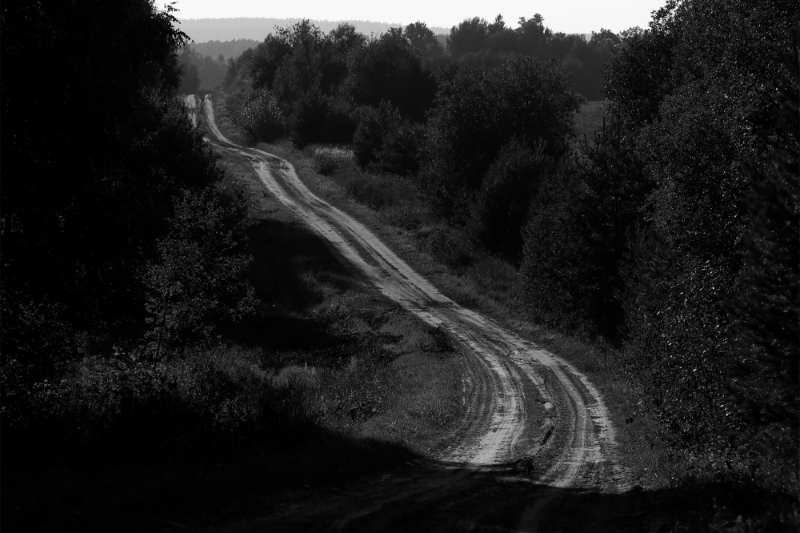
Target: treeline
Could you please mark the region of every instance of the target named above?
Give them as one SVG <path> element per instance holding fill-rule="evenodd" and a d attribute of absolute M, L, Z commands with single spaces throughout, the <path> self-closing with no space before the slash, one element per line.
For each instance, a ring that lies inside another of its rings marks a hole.
<path fill-rule="evenodd" d="M 179 57 L 181 72 L 181 83 L 178 90 L 179 94 L 193 94 L 201 90 L 207 91 L 218 87 L 224 79 L 227 71 L 227 64 L 224 56 L 220 54 L 215 57 L 198 53 L 193 47 L 185 46 L 181 51 Z"/>
<path fill-rule="evenodd" d="M 252 39 L 234 39 L 227 41 L 212 40 L 205 42 L 191 42 L 188 46 L 195 52 L 202 56 L 209 56 L 213 58 L 218 58 L 222 55 L 224 62 L 231 58 L 235 58 L 242 54 L 247 49 L 256 47 L 260 42 Z"/>
<path fill-rule="evenodd" d="M 261 41 L 277 27 L 289 27 L 304 20 L 299 18 L 218 18 L 184 19 L 180 21 L 179 29 L 188 35 L 190 39 L 198 43 L 215 40 L 224 41 L 243 39 L 254 39 Z M 366 35 L 373 34 L 379 35 L 398 25 L 385 22 L 378 22 L 358 20 L 310 20 L 314 25 L 325 32 L 331 31 L 343 23 L 353 26 L 358 32 Z M 446 33 L 447 28 L 431 28 L 437 33 Z"/>
<path fill-rule="evenodd" d="M 491 23 L 479 18 L 468 19 L 450 29 L 449 35 L 437 35 L 423 23 L 410 24 L 404 28 L 388 28 L 379 36 L 372 35 L 370 39 L 377 41 L 393 35 L 409 42 L 427 63 L 427 69 L 433 71 L 450 64 L 477 68 L 496 67 L 515 57 L 532 57 L 540 60 L 557 62 L 568 76 L 570 88 L 590 100 L 600 100 L 603 68 L 620 44 L 620 37 L 606 29 L 593 34 L 588 42 L 584 35 L 556 33 L 544 26 L 542 16 L 537 14 L 530 20 L 521 18 L 517 29 L 508 28 L 500 15 Z M 246 39 L 229 43 L 203 43 L 193 46 L 182 54 L 182 62 L 185 66 L 186 87 L 192 87 L 196 77 L 200 77 L 202 89 L 214 88 L 220 81 L 219 70 L 226 70 L 225 59 L 236 60 L 243 54 L 240 64 L 248 61 L 252 53 L 262 54 L 269 53 L 265 47 L 276 49 L 272 43 L 289 39 L 289 33 L 314 33 L 312 40 L 322 41 L 343 31 L 362 36 L 363 44 L 368 39 L 351 24 L 343 23 L 327 32 L 310 21 L 303 20 L 290 27 L 278 27 L 265 39 L 264 44 L 245 49 Z M 236 53 L 231 53 L 232 46 Z"/>
<path fill-rule="evenodd" d="M 543 17 L 537 13 L 532 19 L 520 18 L 516 29 L 509 28 L 499 14 L 492 23 L 480 18 L 467 19 L 451 29 L 447 42 L 447 50 L 452 59 L 467 65 L 492 67 L 500 65 L 512 57 L 529 56 L 544 61 L 557 61 L 569 76 L 571 88 L 588 100 L 602 100 L 601 85 L 604 66 L 611 58 L 621 41 L 619 36 L 608 30 L 601 29 L 599 33 L 593 33 L 588 43 L 583 34 L 567 34 L 555 32 L 545 26 Z"/>
<path fill-rule="evenodd" d="M 626 361 L 627 372 L 645 386 L 648 404 L 665 426 L 664 437 L 710 475 L 774 492 L 778 501 L 798 501 L 798 415 L 800 404 L 798 201 L 798 7 L 795 1 L 698 0 L 669 3 L 656 13 L 647 30 L 634 29 L 617 36 L 604 31 L 589 41 L 549 32 L 538 15 L 513 31 L 505 28 L 500 17 L 492 24 L 473 18 L 452 29 L 448 42 L 450 58 L 424 24 L 418 23 L 369 39 L 345 24 L 325 35 L 306 20 L 276 33 L 232 63 L 226 81 L 229 107 L 238 111 L 237 122 L 253 138 L 271 140 L 287 134 L 298 146 L 317 142 L 351 144 L 358 164 L 366 170 L 407 176 L 419 186 L 442 218 L 467 233 L 474 242 L 519 267 L 520 297 L 531 321 L 592 339 Z M 597 62 L 606 61 L 603 90 L 608 100 L 606 125 L 575 154 L 569 149 L 573 115 L 581 103 L 565 66 L 589 50 Z"/>
<path fill-rule="evenodd" d="M 250 260 L 241 253 L 249 208 L 243 194 L 218 171 L 214 155 L 188 120 L 185 106 L 175 98 L 180 84 L 179 50 L 186 44 L 186 36 L 174 30 L 171 10 L 158 11 L 149 0 L 84 0 L 70 3 L 9 3 L 2 9 L 2 133 L 3 173 L 0 259 L 2 263 L 0 361 L 0 406 L 3 442 L 3 481 L 27 468 L 38 468 L 62 461 L 75 467 L 194 449 L 242 434 L 233 431 L 246 417 L 225 415 L 223 411 L 247 400 L 252 417 L 265 405 L 256 391 L 244 401 L 236 381 L 223 372 L 209 350 L 218 344 L 219 329 L 254 310 L 253 290 L 243 278 Z"/>

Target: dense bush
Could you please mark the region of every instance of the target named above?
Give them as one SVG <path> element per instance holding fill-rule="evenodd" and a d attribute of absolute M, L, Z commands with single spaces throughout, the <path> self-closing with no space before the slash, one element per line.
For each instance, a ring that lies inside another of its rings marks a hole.
<path fill-rule="evenodd" d="M 253 92 L 242 102 L 231 101 L 232 106 L 228 109 L 235 109 L 233 116 L 234 124 L 253 140 L 273 141 L 283 135 L 286 129 L 286 119 L 274 96 L 270 94 L 267 90 L 262 88 Z"/>
<path fill-rule="evenodd" d="M 384 101 L 377 108 L 365 107 L 360 112 L 359 122 L 353 137 L 353 149 L 356 160 L 360 167 L 404 176 L 417 173 L 419 166 L 419 145 L 422 132 L 420 127 L 403 118 L 388 102 Z"/>
<path fill-rule="evenodd" d="M 247 211 L 240 195 L 224 190 L 212 151 L 187 118 L 185 106 L 175 97 L 180 84 L 178 52 L 188 39 L 176 29 L 171 7 L 161 12 L 149 0 L 86 1 L 70 3 L 21 3 L 3 5 L 0 34 L 4 75 L 1 81 L 3 177 L 0 256 L 3 278 L 0 347 L 0 403 L 5 465 L 37 469 L 40 459 L 59 460 L 73 451 L 90 463 L 100 457 L 125 458 L 138 444 L 155 454 L 180 433 L 191 447 L 191 438 L 217 424 L 227 427 L 237 416 L 225 419 L 225 401 L 189 399 L 193 392 L 227 394 L 228 385 L 176 364 L 168 369 L 153 361 L 153 351 L 144 346 L 148 312 L 165 345 L 183 347 L 213 333 L 211 325 L 244 310 L 249 290 L 241 278 L 247 261 L 236 254 Z M 57 92 L 52 90 L 53 76 L 60 80 Z"/>
<path fill-rule="evenodd" d="M 528 213 L 531 201 L 538 191 L 540 183 L 546 179 L 546 175 L 554 171 L 555 163 L 544 154 L 544 143 L 538 143 L 533 151 L 513 138 L 500 151 L 496 160 L 489 169 L 477 194 L 469 226 L 473 238 L 489 250 L 517 262 L 522 251 L 522 228 Z"/>
<path fill-rule="evenodd" d="M 315 162 L 315 170 L 319 173 L 328 176 L 335 174 L 338 171 L 348 166 L 352 166 L 353 156 L 352 152 L 347 151 L 337 148 L 316 148 L 313 153 L 313 157 Z"/>
<path fill-rule="evenodd" d="M 88 357 L 75 364 L 62 377 L 41 382 L 3 405 L 4 449 L 19 459 L 43 461 L 47 464 L 76 461 L 115 462 L 140 458 L 186 458 L 196 454 L 215 453 L 232 445 L 274 438 L 277 431 L 309 422 L 297 387 L 275 385 L 270 375 L 261 368 L 257 354 L 230 349 L 191 353 L 191 357 L 154 364 L 140 352 L 119 353 L 113 358 Z"/>
<path fill-rule="evenodd" d="M 628 362 L 646 386 L 648 401 L 668 430 L 663 437 L 714 473 L 740 485 L 746 477 L 764 490 L 797 497 L 798 389 L 798 320 L 800 316 L 797 226 L 798 214 L 797 97 L 800 80 L 797 64 L 798 6 L 793 2 L 697 0 L 693 2 L 671 2 L 656 14 L 648 30 L 628 32 L 608 71 L 607 84 L 613 127 L 582 157 L 566 179 L 546 183 L 537 196 L 525 234 L 524 260 L 520 273 L 529 310 L 536 319 L 565 329 L 584 330 L 621 343 Z"/>
<path fill-rule="evenodd" d="M 422 250 L 430 254 L 442 263 L 455 270 L 460 271 L 471 265 L 473 258 L 473 248 L 469 242 L 468 236 L 463 232 L 446 225 L 439 225 L 431 227 L 424 227 L 417 233 L 422 243 Z"/>
<path fill-rule="evenodd" d="M 593 32 L 589 41 L 582 35 L 557 33 L 544 26 L 544 18 L 537 14 L 529 19 L 521 16 L 517 29 L 510 29 L 499 14 L 493 22 L 478 18 L 467 19 L 452 28 L 447 39 L 450 55 L 460 64 L 472 67 L 498 67 L 513 57 L 528 56 L 543 61 L 556 61 L 569 77 L 569 87 L 589 100 L 602 100 L 601 83 L 604 68 L 619 48 L 620 38 L 611 31 L 602 29 L 597 33 Z"/>
<path fill-rule="evenodd" d="M 155 256 L 157 239 L 163 236 L 174 207 L 173 198 L 181 189 L 202 190 L 221 177 L 209 149 L 187 119 L 185 108 L 174 96 L 180 80 L 176 54 L 186 37 L 175 30 L 170 12 L 158 12 L 145 0 L 128 0 L 114 3 L 81 2 L 72 7 L 59 4 L 22 4 L 4 7 L 2 22 L 2 59 L 6 75 L 2 79 L 3 156 L 9 163 L 3 174 L 2 244 L 3 302 L 1 349 L 4 363 L 14 360 L 41 378 L 61 362 L 95 349 L 107 349 L 115 342 L 127 342 L 143 328 L 145 292 L 139 275 L 147 262 Z M 62 81 L 57 92 L 50 89 L 53 75 Z M 59 332 L 59 341 L 41 331 Z M 81 32 L 67 30 L 78 27 L 87 29 Z"/>
<path fill-rule="evenodd" d="M 545 143 L 544 154 L 558 159 L 567 152 L 569 138 L 572 133 L 572 114 L 578 109 L 578 98 L 569 91 L 558 68 L 550 64 L 540 63 L 530 58 L 515 58 L 499 68 L 486 71 L 459 69 L 450 80 L 445 82 L 437 94 L 435 106 L 428 117 L 424 179 L 440 209 L 447 216 L 466 217 L 470 198 L 480 189 L 484 176 L 502 148 L 514 137 L 532 149 L 540 140 Z"/>
<path fill-rule="evenodd" d="M 620 125 L 616 124 L 597 133 L 593 144 L 582 143 L 582 156 L 571 165 L 561 167 L 546 180 L 546 192 L 538 194 L 532 204 L 529 221 L 525 228 L 524 260 L 520 273 L 525 299 L 535 319 L 548 325 L 600 335 L 611 341 L 620 341 L 625 335 L 623 308 L 626 296 L 625 276 L 631 269 L 631 240 L 643 220 L 641 212 L 649 186 L 643 175 L 642 165 L 635 160 L 630 144 L 623 137 Z"/>
<path fill-rule="evenodd" d="M 341 99 L 323 95 L 320 91 L 311 91 L 297 101 L 291 115 L 290 121 L 291 139 L 296 146 L 301 147 L 314 143 L 347 144 L 352 141 L 356 125 L 355 113 L 350 105 Z"/>
<path fill-rule="evenodd" d="M 358 104 L 377 107 L 384 101 L 388 102 L 399 111 L 402 116 L 414 121 L 420 122 L 424 119 L 426 111 L 431 107 L 436 89 L 436 81 L 432 73 L 424 68 L 420 54 L 398 28 L 369 41 L 362 47 L 354 50 L 350 55 L 348 61 L 348 76 L 344 82 L 343 90 Z"/>
<path fill-rule="evenodd" d="M 246 214 L 247 204 L 241 192 L 234 191 L 229 205 L 224 205 L 214 190 L 197 192 L 185 191 L 175 200 L 175 215 L 170 219 L 167 234 L 157 244 L 158 254 L 156 260 L 148 264 L 145 277 L 148 293 L 146 306 L 150 328 L 147 334 L 155 360 L 170 349 L 179 348 L 182 352 L 188 345 L 211 341 L 212 330 L 226 322 L 240 319 L 252 311 L 255 303 L 252 287 L 243 279 L 251 259 L 239 253 L 247 222 Z"/>

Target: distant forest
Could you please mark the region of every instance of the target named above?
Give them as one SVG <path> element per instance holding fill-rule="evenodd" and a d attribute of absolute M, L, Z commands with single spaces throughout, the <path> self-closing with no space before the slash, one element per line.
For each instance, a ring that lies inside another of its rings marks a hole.
<path fill-rule="evenodd" d="M 228 41 L 221 41 L 215 40 L 197 43 L 195 42 L 188 45 L 193 51 L 202 56 L 208 56 L 213 58 L 217 58 L 221 55 L 226 60 L 230 58 L 236 58 L 243 53 L 247 49 L 256 47 L 261 41 L 250 39 L 236 39 Z"/>
<path fill-rule="evenodd" d="M 271 18 L 220 18 L 218 19 L 185 19 L 180 21 L 176 28 L 188 35 L 190 39 L 197 43 L 216 40 L 221 41 L 228 41 L 238 39 L 255 39 L 261 41 L 269 34 L 274 33 L 276 27 L 288 27 L 301 21 L 300 17 L 283 19 Z M 391 22 L 378 22 L 355 20 L 332 21 L 324 20 L 311 20 L 313 24 L 325 32 L 335 29 L 338 25 L 344 23 L 352 25 L 360 33 L 367 35 L 372 33 L 381 34 L 393 27 L 399 27 L 401 23 Z M 445 34 L 449 32 L 449 28 L 439 27 L 430 27 L 435 34 Z"/>
<path fill-rule="evenodd" d="M 419 22 L 406 27 L 424 27 L 424 39 L 430 39 L 430 49 L 418 49 L 424 59 L 434 60 L 431 70 L 457 63 L 472 68 L 498 66 L 513 57 L 524 56 L 558 63 L 569 78 L 572 89 L 588 100 L 602 100 L 601 86 L 603 69 L 621 42 L 621 36 L 604 29 L 588 35 L 555 32 L 544 25 L 544 18 L 538 14 L 529 19 L 523 17 L 519 19 L 517 28 L 510 28 L 500 14 L 492 22 L 478 18 L 467 19 L 448 30 L 441 28 L 430 28 Z M 182 89 L 187 93 L 214 88 L 218 85 L 227 69 L 226 60 L 235 59 L 249 49 L 256 50 L 260 41 L 243 38 L 233 41 L 220 42 L 216 41 L 189 45 L 191 52 L 184 52 L 181 59 L 187 79 Z M 321 33 L 336 31 L 336 28 L 346 27 L 366 39 L 379 39 L 381 34 L 403 32 L 403 28 L 374 23 L 352 22 L 335 23 L 304 20 L 289 24 L 293 19 L 214 19 L 223 29 L 228 21 L 267 21 L 285 23 L 269 28 L 261 27 L 259 38 L 266 41 L 299 24 L 306 24 Z M 371 36 L 365 29 L 378 28 Z M 211 18 L 189 22 L 210 22 Z M 188 27 L 183 29 L 190 34 L 194 30 Z M 243 23 L 242 31 L 251 27 Z M 217 35 L 224 32 L 216 28 Z"/>

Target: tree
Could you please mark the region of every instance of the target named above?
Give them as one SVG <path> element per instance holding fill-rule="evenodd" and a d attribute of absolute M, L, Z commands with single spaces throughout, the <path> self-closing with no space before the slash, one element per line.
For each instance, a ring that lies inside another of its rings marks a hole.
<path fill-rule="evenodd" d="M 578 108 L 578 98 L 569 91 L 560 70 L 552 64 L 544 64 L 529 58 L 518 57 L 510 60 L 502 67 L 486 71 L 467 69 L 458 70 L 452 79 L 443 83 L 436 97 L 435 105 L 428 118 L 427 131 L 425 180 L 439 207 L 448 216 L 466 217 L 470 199 L 480 187 L 484 176 L 502 148 L 514 137 L 532 149 L 541 139 L 545 144 L 544 154 L 557 160 L 566 153 L 568 139 L 572 133 L 572 115 Z"/>
<path fill-rule="evenodd" d="M 220 196 L 210 189 L 202 191 L 184 191 L 175 199 L 175 214 L 169 221 L 169 231 L 157 244 L 158 254 L 156 259 L 148 264 L 144 280 L 148 290 L 147 305 L 149 331 L 147 335 L 156 361 L 170 348 L 182 349 L 193 343 L 208 342 L 215 327 L 226 321 L 237 320 L 254 310 L 254 290 L 242 277 L 252 259 L 237 253 L 246 223 L 246 202 L 242 194 L 234 192 L 229 205 L 222 205 Z"/>
<path fill-rule="evenodd" d="M 376 107 L 384 100 L 390 103 L 405 117 L 414 121 L 421 122 L 432 103 L 436 88 L 436 82 L 434 76 L 423 68 L 422 61 L 418 51 L 402 35 L 401 29 L 393 32 L 388 32 L 376 39 L 372 39 L 362 48 L 357 49 L 350 55 L 348 65 L 348 77 L 344 84 L 343 91 L 358 104 Z"/>
<path fill-rule="evenodd" d="M 453 58 L 457 59 L 467 54 L 480 51 L 484 47 L 488 32 L 488 24 L 485 19 L 474 17 L 475 18 L 463 20 L 457 27 L 453 26 L 447 39 L 447 46 Z"/>
<path fill-rule="evenodd" d="M 750 168 L 750 195 L 747 200 L 748 224 L 744 270 L 744 289 L 739 297 L 730 301 L 740 352 L 732 372 L 737 402 L 753 426 L 768 430 L 757 432 L 756 439 L 794 462 L 799 429 L 796 415 L 800 406 L 800 311 L 800 245 L 798 241 L 800 216 L 800 91 L 800 78 L 798 74 L 798 55 L 796 47 L 793 56 L 787 56 L 786 66 L 793 75 L 793 82 L 781 88 L 772 106 L 779 133 L 774 135 L 760 131 L 759 136 L 768 152 L 764 161 L 754 160 Z"/>
<path fill-rule="evenodd" d="M 210 151 L 187 119 L 184 106 L 174 98 L 180 83 L 178 53 L 187 37 L 176 29 L 170 9 L 159 11 L 148 0 L 123 0 L 116 2 L 85 0 L 73 3 L 15 3 L 3 4 L 0 35 L 3 70 L 0 93 L 2 116 L 0 138 L 5 166 L 3 173 L 1 254 L 3 279 L 2 350 L 4 362 L 40 367 L 45 374 L 58 368 L 58 362 L 107 345 L 121 331 L 133 331 L 144 319 L 144 295 L 138 273 L 155 252 L 155 241 L 166 231 L 166 220 L 173 212 L 172 196 L 180 189 L 202 188 L 220 177 Z M 45 323 L 63 333 L 58 351 L 39 333 Z M 53 90 L 52 79 L 59 79 L 58 90 Z"/>
<path fill-rule="evenodd" d="M 497 158 L 489 169 L 477 194 L 470 222 L 470 228 L 474 238 L 487 249 L 518 263 L 522 250 L 522 229 L 528 213 L 530 204 L 547 174 L 555 170 L 555 163 L 544 154 L 545 145 L 541 141 L 535 145 L 533 150 L 513 137 L 500 151 Z"/>
<path fill-rule="evenodd" d="M 182 65 L 181 84 L 178 90 L 179 94 L 194 94 L 199 90 L 200 84 L 200 75 L 197 67 L 193 62 L 186 65 Z"/>
<path fill-rule="evenodd" d="M 426 60 L 437 60 L 442 57 L 444 50 L 434 34 L 427 26 L 424 22 L 417 22 L 407 25 L 404 31 L 403 35 L 409 42 L 413 48 L 417 50 L 422 58 Z"/>
<path fill-rule="evenodd" d="M 549 172 L 543 186 L 547 191 L 535 197 L 531 207 L 530 218 L 524 230 L 524 255 L 520 273 L 525 301 L 532 316 L 538 321 L 560 328 L 600 336 L 612 342 L 619 342 L 624 336 L 625 275 L 631 262 L 630 240 L 642 221 L 641 211 L 649 189 L 640 163 L 634 156 L 633 148 L 623 136 L 620 124 L 602 129 L 597 135 L 593 144 L 582 143 L 582 157 L 559 173 Z"/>
<path fill-rule="evenodd" d="M 415 174 L 419 167 L 418 153 L 419 149 L 420 128 L 401 116 L 389 103 L 384 101 L 376 108 L 366 107 L 362 109 L 358 126 L 353 137 L 353 148 L 356 161 L 360 167 L 401 175 Z"/>

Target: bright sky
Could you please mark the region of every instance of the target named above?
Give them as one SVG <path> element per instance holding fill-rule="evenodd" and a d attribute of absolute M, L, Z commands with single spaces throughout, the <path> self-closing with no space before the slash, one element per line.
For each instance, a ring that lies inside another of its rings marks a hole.
<path fill-rule="evenodd" d="M 321 20 L 363 20 L 406 24 L 420 20 L 431 26 L 450 27 L 467 18 L 478 16 L 491 21 L 499 13 L 512 28 L 520 17 L 530 18 L 536 13 L 543 14 L 546 26 L 555 31 L 570 33 L 586 33 L 604 28 L 617 32 L 635 26 L 646 27 L 651 17 L 651 12 L 663 6 L 667 0 L 552 0 L 548 1 L 514 0 L 460 0 L 448 2 L 425 0 L 299 0 L 276 2 L 261 0 L 156 0 L 157 5 L 174 2 L 179 11 L 176 17 L 180 19 L 250 17 L 283 18 L 305 18 Z"/>

